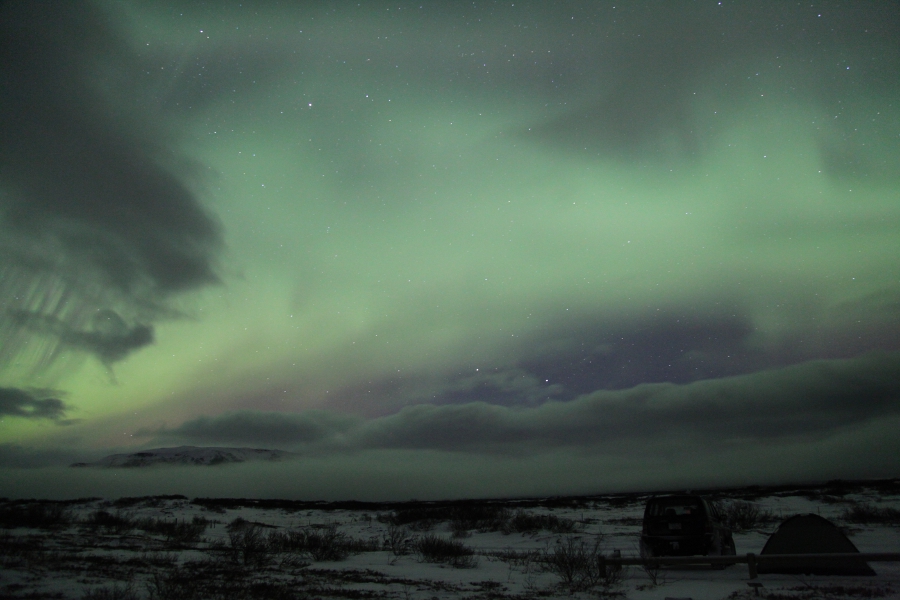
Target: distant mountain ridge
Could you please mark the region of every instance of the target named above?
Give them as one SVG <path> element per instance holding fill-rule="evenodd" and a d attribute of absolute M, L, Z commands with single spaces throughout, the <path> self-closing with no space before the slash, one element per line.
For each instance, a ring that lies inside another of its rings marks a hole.
<path fill-rule="evenodd" d="M 132 453 L 110 455 L 95 462 L 81 462 L 70 464 L 71 467 L 141 468 L 161 465 L 184 466 L 210 466 L 257 461 L 272 462 L 295 458 L 300 455 L 290 452 L 278 450 L 245 448 L 213 447 L 179 446 L 181 447 L 150 449 Z"/>

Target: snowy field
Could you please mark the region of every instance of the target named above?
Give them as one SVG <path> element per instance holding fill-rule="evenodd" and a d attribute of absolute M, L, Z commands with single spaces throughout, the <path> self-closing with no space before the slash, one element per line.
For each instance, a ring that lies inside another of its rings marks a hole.
<path fill-rule="evenodd" d="M 0 500 L 0 597 L 98 599 L 386 598 L 408 600 L 548 598 L 739 599 L 900 598 L 900 563 L 872 562 L 876 577 L 762 575 L 751 581 L 745 564 L 718 570 L 702 565 L 652 570 L 631 566 L 603 577 L 597 573 L 567 568 L 566 557 L 620 552 L 624 556 L 637 555 L 643 509 L 649 494 L 622 494 L 586 497 L 495 501 L 383 503 L 323 503 L 268 500 L 199 499 L 160 497 L 72 500 L 67 502 Z M 900 480 L 861 484 L 835 483 L 819 487 L 721 490 L 709 493 L 733 519 L 738 554 L 758 553 L 781 520 L 798 513 L 817 513 L 840 526 L 861 552 L 900 552 Z"/>

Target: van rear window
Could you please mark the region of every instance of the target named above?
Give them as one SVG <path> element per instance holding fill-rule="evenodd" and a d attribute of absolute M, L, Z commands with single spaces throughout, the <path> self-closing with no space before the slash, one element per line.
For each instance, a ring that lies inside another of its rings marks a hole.
<path fill-rule="evenodd" d="M 651 502 L 648 506 L 648 516 L 656 517 L 661 516 L 694 516 L 702 514 L 701 506 L 699 501 L 688 499 L 662 499 L 660 500 Z"/>

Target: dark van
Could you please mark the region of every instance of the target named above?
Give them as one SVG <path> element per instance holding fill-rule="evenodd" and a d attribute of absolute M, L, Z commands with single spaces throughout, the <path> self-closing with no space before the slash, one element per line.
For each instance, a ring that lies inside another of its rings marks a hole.
<path fill-rule="evenodd" d="M 703 496 L 695 495 L 669 495 L 653 497 L 648 500 L 644 515 L 640 547 L 641 556 L 645 558 L 658 556 L 727 555 L 734 555 L 736 551 L 731 530 L 725 526 L 715 504 Z"/>

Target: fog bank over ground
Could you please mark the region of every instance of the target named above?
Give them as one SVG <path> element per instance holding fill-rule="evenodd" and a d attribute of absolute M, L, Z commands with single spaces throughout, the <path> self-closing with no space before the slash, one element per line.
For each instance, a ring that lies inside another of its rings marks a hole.
<path fill-rule="evenodd" d="M 612 452 L 595 453 L 566 449 L 525 457 L 401 450 L 384 450 L 326 457 L 308 457 L 289 462 L 199 467 L 168 467 L 141 469 L 103 469 L 52 467 L 30 469 L 0 468 L 11 497 L 68 498 L 92 496 L 113 497 L 170 494 L 207 497 L 283 498 L 309 500 L 410 500 L 537 496 L 600 493 L 608 491 L 644 491 L 752 484 L 759 482 L 798 483 L 830 480 L 835 473 L 847 473 L 866 478 L 886 477 L 900 466 L 894 458 L 881 458 L 876 464 L 864 458 L 898 456 L 896 432 L 900 419 L 893 418 L 816 440 L 774 442 L 765 446 L 735 443 L 714 453 L 686 449 L 684 444 L 673 442 L 641 444 L 622 443 Z"/>

